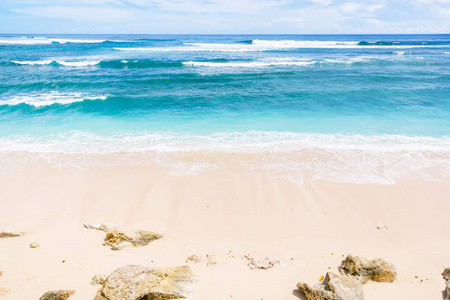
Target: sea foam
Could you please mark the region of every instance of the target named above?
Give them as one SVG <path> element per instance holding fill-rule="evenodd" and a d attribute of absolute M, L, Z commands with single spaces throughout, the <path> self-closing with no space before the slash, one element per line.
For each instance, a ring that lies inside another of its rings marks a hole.
<path fill-rule="evenodd" d="M 383 44 L 369 43 L 361 44 L 361 42 L 353 41 L 308 41 L 304 40 L 300 41 L 296 40 L 264 40 L 254 39 L 251 44 L 239 43 L 198 43 L 186 42 L 181 46 L 173 47 L 127 47 L 129 48 L 116 47 L 113 49 L 123 51 L 139 51 L 162 52 L 254 52 L 279 50 L 302 49 L 379 49 L 403 49 L 423 47 L 434 47 L 429 45 L 413 45 Z"/>
<path fill-rule="evenodd" d="M 191 175 L 210 170 L 236 173 L 255 174 L 265 174 L 270 177 L 287 179 L 296 182 L 307 180 L 324 179 L 340 182 L 393 184 L 397 179 L 422 180 L 439 180 L 450 177 L 450 137 L 435 138 L 392 135 L 371 136 L 357 135 L 341 135 L 283 132 L 262 132 L 256 131 L 219 133 L 207 135 L 157 133 L 121 134 L 110 136 L 101 136 L 87 132 L 74 131 L 54 135 L 39 137 L 28 135 L 0 138 L 0 155 L 13 152 L 20 153 L 34 153 L 47 160 L 86 167 L 93 166 L 95 156 L 99 163 L 128 163 L 144 164 L 155 163 L 168 167 L 172 175 Z"/>
<path fill-rule="evenodd" d="M 62 104 L 64 105 L 76 102 L 80 102 L 86 100 L 105 100 L 107 97 L 107 95 L 89 95 L 81 93 L 71 93 L 51 92 L 49 93 L 43 93 L 21 94 L 6 98 L 0 100 L 0 106 L 5 105 L 10 105 L 10 106 L 22 104 L 26 104 L 37 107 L 47 106 L 55 104 Z"/>
<path fill-rule="evenodd" d="M 72 43 L 101 43 L 107 40 L 91 39 L 66 39 L 58 38 L 36 37 L 23 37 L 19 38 L 13 37 L 0 37 L 0 44 L 8 44 L 15 45 L 13 44 L 22 45 L 31 45 L 48 44 L 57 43 L 61 44 Z"/>

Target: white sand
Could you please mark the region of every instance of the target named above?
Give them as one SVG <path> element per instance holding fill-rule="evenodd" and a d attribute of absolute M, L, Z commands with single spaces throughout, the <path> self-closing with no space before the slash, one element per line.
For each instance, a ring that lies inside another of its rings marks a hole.
<path fill-rule="evenodd" d="M 70 167 L 59 169 L 48 164 L 34 162 L 20 168 L 3 170 L 0 174 L 0 229 L 26 231 L 25 236 L 0 240 L 0 287 L 11 289 L 9 294 L 0 299 L 38 299 L 45 291 L 59 289 L 73 289 L 77 292 L 69 299 L 80 300 L 93 299 L 99 287 L 88 284 L 96 273 L 108 274 L 123 264 L 139 264 L 153 266 L 182 266 L 189 255 L 198 254 L 204 258 L 206 254 L 215 254 L 219 264 L 207 267 L 205 262 L 189 264 L 198 278 L 194 299 L 238 299 L 242 300 L 259 299 L 269 300 L 300 299 L 295 291 L 297 282 L 317 283 L 319 277 L 330 270 L 335 272 L 343 257 L 350 253 L 371 258 L 383 258 L 397 267 L 398 278 L 393 284 L 371 283 L 364 286 L 367 300 L 440 299 L 445 284 L 441 274 L 444 266 L 450 266 L 450 238 L 446 224 L 450 207 L 450 182 L 400 181 L 393 185 L 331 183 L 326 181 L 315 181 L 298 184 L 283 180 L 268 179 L 264 176 L 227 175 L 210 171 L 194 176 L 172 176 L 161 166 L 136 166 L 96 167 L 89 169 Z M 107 222 L 121 224 L 125 230 L 143 229 L 163 233 L 165 237 L 146 246 L 117 252 L 103 246 L 104 232 L 84 229 L 84 222 L 97 223 Z M 248 253 L 260 259 L 269 256 L 282 260 L 285 264 L 269 270 L 251 270 L 243 256 Z M 38 242 L 41 247 L 34 249 L 28 247 L 31 242 Z"/>

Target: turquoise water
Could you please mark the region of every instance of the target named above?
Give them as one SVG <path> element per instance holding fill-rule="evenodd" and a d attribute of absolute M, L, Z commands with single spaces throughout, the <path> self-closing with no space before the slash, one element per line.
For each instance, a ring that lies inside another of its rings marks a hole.
<path fill-rule="evenodd" d="M 439 151 L 447 161 L 450 142 L 450 35 L 142 35 L 2 35 L 0 39 L 0 151 L 99 153 L 161 151 L 201 151 L 246 152 L 297 151 L 308 148 L 347 149 L 386 151 Z"/>

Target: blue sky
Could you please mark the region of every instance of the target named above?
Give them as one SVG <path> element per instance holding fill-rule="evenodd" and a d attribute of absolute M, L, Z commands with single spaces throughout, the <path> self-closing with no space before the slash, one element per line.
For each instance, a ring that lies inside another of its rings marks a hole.
<path fill-rule="evenodd" d="M 232 34 L 243 33 L 416 33 L 450 33 L 450 0 L 365 0 L 361 1 L 343 0 L 76 0 L 0 0 L 0 33 L 228 33 Z"/>

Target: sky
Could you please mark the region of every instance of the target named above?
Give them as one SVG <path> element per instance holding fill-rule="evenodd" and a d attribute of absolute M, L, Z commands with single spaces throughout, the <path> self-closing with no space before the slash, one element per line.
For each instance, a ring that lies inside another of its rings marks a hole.
<path fill-rule="evenodd" d="M 136 34 L 252 34 L 334 34 L 383 33 L 387 34 L 414 33 L 450 33 L 450 0 L 364 0 L 360 1 L 344 0 L 0 0 L 0 33 L 36 33 L 59 34 L 70 33 L 79 34 L 84 33 L 99 34 L 103 33 Z"/>

